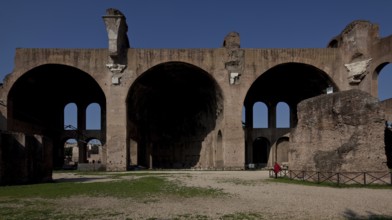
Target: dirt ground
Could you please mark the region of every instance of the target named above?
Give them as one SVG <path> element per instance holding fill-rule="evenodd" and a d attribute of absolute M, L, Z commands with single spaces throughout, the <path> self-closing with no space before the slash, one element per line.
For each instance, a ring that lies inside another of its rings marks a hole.
<path fill-rule="evenodd" d="M 268 171 L 181 171 L 181 175 L 170 175 L 171 179 L 178 181 L 187 186 L 192 186 L 221 189 L 230 195 L 229 197 L 207 198 L 186 198 L 182 199 L 162 198 L 150 202 L 127 199 L 107 198 L 96 198 L 91 202 L 92 198 L 80 197 L 71 197 L 58 202 L 70 210 L 82 207 L 86 209 L 107 210 L 121 215 L 117 215 L 112 219 L 172 219 L 181 216 L 189 216 L 184 219 L 219 219 L 223 216 L 227 216 L 237 213 L 248 213 L 259 216 L 251 219 L 374 219 L 392 219 L 392 189 L 342 188 L 338 188 L 279 183 L 269 181 Z M 65 181 L 71 179 L 84 178 L 78 174 L 64 173 L 54 173 L 53 178 L 57 181 Z M 111 181 L 105 178 L 98 181 Z M 237 219 L 241 219 L 237 214 Z"/>

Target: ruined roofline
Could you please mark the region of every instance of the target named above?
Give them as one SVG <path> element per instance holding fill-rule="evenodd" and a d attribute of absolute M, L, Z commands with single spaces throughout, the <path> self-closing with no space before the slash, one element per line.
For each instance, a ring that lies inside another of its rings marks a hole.
<path fill-rule="evenodd" d="M 106 11 L 106 16 L 121 16 L 125 17 L 123 13 L 119 10 L 114 8 L 108 8 Z"/>
<path fill-rule="evenodd" d="M 16 52 L 19 54 L 37 52 L 47 53 L 68 52 L 85 53 L 98 52 L 103 53 L 107 53 L 107 48 L 16 48 Z M 334 53 L 338 53 L 338 50 L 335 48 L 327 48 L 322 48 L 240 48 L 239 50 L 243 51 L 254 52 L 258 51 L 263 52 L 279 53 L 283 52 L 292 53 L 307 53 L 315 51 L 316 52 Z M 187 53 L 200 52 L 210 52 L 214 51 L 227 50 L 226 48 L 220 48 L 222 47 L 218 48 L 129 48 L 127 52 L 133 51 L 137 52 L 138 51 L 142 52 L 143 51 L 151 51 L 162 52 L 166 51 L 171 52 Z"/>
<path fill-rule="evenodd" d="M 356 26 L 372 25 L 376 25 L 378 28 L 378 25 L 376 24 L 371 23 L 369 20 L 355 20 L 353 21 L 347 25 L 346 26 L 341 33 L 342 34 L 346 34 L 356 28 Z"/>
<path fill-rule="evenodd" d="M 128 36 L 127 34 L 128 30 L 128 26 L 126 22 L 126 17 L 120 10 L 113 8 L 108 8 L 106 11 L 106 15 L 103 16 L 108 34 L 110 56 L 113 63 L 125 63 L 122 61 L 120 61 L 125 59 L 124 54 L 127 48 L 131 48 Z M 368 29 L 369 37 L 379 39 L 379 26 L 373 23 L 368 20 L 359 19 L 351 22 L 343 29 L 339 35 L 332 37 L 330 41 L 327 44 L 327 48 L 339 48 L 344 42 L 344 36 L 348 35 L 351 31 L 358 31 L 362 29 Z M 230 31 L 224 38 L 221 47 L 213 47 L 216 48 L 226 48 L 230 50 L 241 49 L 240 40 L 240 34 L 235 31 Z M 150 49 L 193 49 L 197 47 L 190 47 L 188 48 L 147 48 Z M 268 48 L 268 47 L 264 49 L 294 49 L 292 48 Z M 300 48 L 303 49 L 314 49 L 310 47 L 308 48 Z M 316 48 L 324 48 L 322 45 Z M 248 48 L 251 49 L 257 49 L 255 48 Z"/>
<path fill-rule="evenodd" d="M 83 48 L 77 47 L 73 48 L 65 47 L 64 48 L 58 47 L 49 47 L 45 48 L 39 47 L 17 47 L 19 48 L 15 48 L 15 50 L 87 50 L 106 50 L 108 49 L 103 47 L 101 48 Z"/>
<path fill-rule="evenodd" d="M 327 47 L 333 48 L 337 48 L 342 46 L 344 44 L 349 42 L 347 41 L 353 41 L 353 39 L 344 39 L 348 37 L 346 36 L 351 36 L 353 33 L 363 31 L 363 30 L 367 31 L 368 35 L 368 37 L 374 40 L 378 40 L 380 39 L 379 32 L 379 25 L 371 22 L 368 20 L 355 20 L 346 25 L 345 27 L 341 32 L 341 33 L 335 36 L 328 42 Z M 354 41 L 355 41 L 359 40 L 355 38 Z"/>

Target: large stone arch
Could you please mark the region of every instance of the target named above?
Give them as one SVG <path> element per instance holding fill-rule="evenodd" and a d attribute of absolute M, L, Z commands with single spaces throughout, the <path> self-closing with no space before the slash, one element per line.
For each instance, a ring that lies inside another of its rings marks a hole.
<path fill-rule="evenodd" d="M 392 65 L 392 60 L 389 62 L 383 62 L 376 66 L 376 67 L 373 72 L 372 77 L 372 88 L 379 88 L 379 76 L 382 71 L 386 66 L 391 65 Z M 378 90 L 375 90 L 371 92 L 373 92 L 374 96 L 379 97 Z"/>
<path fill-rule="evenodd" d="M 245 122 L 246 152 L 246 163 L 253 163 L 253 147 L 251 144 L 256 137 L 265 137 L 271 144 L 271 146 L 275 145 L 279 138 L 288 134 L 292 128 L 296 126 L 297 122 L 297 104 L 303 100 L 326 93 L 328 88 L 332 88 L 334 92 L 340 90 L 327 73 L 316 67 L 308 64 L 291 62 L 277 65 L 268 70 L 259 76 L 253 83 L 249 89 L 245 98 L 244 102 L 246 113 L 245 111 L 246 124 Z M 252 128 L 253 114 L 251 106 L 257 102 L 262 102 L 266 104 L 268 109 L 268 128 Z M 290 128 L 276 128 L 276 106 L 278 102 L 283 102 L 287 103 L 290 109 Z"/>
<path fill-rule="evenodd" d="M 376 94 L 376 98 L 377 96 L 381 102 L 381 105 L 385 113 L 385 119 L 389 124 L 392 120 L 392 98 L 391 98 L 384 100 L 380 100 L 379 95 L 377 90 L 372 93 Z M 379 86 L 378 82 L 379 80 L 379 76 L 383 69 L 388 65 L 392 65 L 392 62 L 382 62 L 377 66 L 373 72 L 372 77 L 372 88 L 378 88 Z"/>
<path fill-rule="evenodd" d="M 67 136 L 79 136 L 78 139 L 84 139 L 80 137 L 86 134 L 85 115 L 81 111 L 85 108 L 79 108 L 81 106 L 86 106 L 91 103 L 98 103 L 101 107 L 102 129 L 98 132 L 101 137 L 105 137 L 106 129 L 105 112 L 106 114 L 106 99 L 102 89 L 93 77 L 87 73 L 77 68 L 70 66 L 58 64 L 45 64 L 31 69 L 19 77 L 13 84 L 7 96 L 7 126 L 9 130 L 29 134 L 39 134 L 50 138 L 53 142 L 53 162 L 54 167 L 61 167 L 63 162 L 63 138 Z M 64 106 L 71 102 L 77 103 L 78 107 L 78 127 L 75 135 L 66 134 L 71 131 L 64 130 Z"/>
<path fill-rule="evenodd" d="M 132 144 L 130 151 L 132 155 L 137 152 L 137 162 L 131 161 L 131 163 L 152 168 L 190 168 L 204 164 L 208 164 L 207 158 L 200 158 L 203 143 L 208 134 L 214 130 L 218 119 L 222 117 L 223 105 L 223 96 L 220 88 L 212 76 L 200 68 L 184 62 L 165 62 L 152 67 L 135 80 L 128 93 L 127 102 L 128 134 Z M 130 158 L 136 158 L 135 156 L 130 155 Z"/>
<path fill-rule="evenodd" d="M 392 124 L 392 97 L 382 99 L 378 93 L 377 92 L 377 96 L 380 101 L 380 105 L 383 110 L 384 114 L 385 123 L 384 136 L 385 151 L 386 157 L 386 164 L 389 169 L 391 169 L 392 167 L 392 131 L 391 133 L 392 129 L 391 130 Z M 380 74 L 387 65 L 392 66 L 392 62 L 383 62 L 376 68 L 373 74 L 373 83 L 379 91 L 383 87 L 379 87 L 379 80 L 380 82 L 379 76 Z M 392 83 L 390 82 L 388 81 L 388 83 Z"/>

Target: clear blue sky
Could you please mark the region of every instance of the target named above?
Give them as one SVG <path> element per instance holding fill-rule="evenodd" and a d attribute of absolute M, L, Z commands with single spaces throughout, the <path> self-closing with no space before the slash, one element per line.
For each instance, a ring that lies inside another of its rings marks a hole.
<path fill-rule="evenodd" d="M 226 34 L 232 31 L 240 32 L 241 48 L 324 48 L 332 38 L 337 35 L 351 22 L 358 19 L 370 21 L 379 25 L 381 38 L 392 34 L 392 0 L 330 0 L 326 1 L 304 0 L 269 1 L 255 0 L 234 1 L 230 0 L 219 1 L 207 0 L 158 0 L 154 1 L 149 0 L 48 0 L 1 0 L 0 5 L 0 82 L 5 75 L 12 72 L 13 66 L 14 53 L 16 48 L 107 48 L 107 36 L 102 18 L 107 8 L 117 8 L 125 14 L 129 28 L 128 34 L 132 48 L 215 48 L 220 47 Z M 381 85 L 380 98 L 392 97 L 392 88 L 388 88 L 388 84 L 392 85 L 392 65 L 390 64 L 381 73 Z"/>

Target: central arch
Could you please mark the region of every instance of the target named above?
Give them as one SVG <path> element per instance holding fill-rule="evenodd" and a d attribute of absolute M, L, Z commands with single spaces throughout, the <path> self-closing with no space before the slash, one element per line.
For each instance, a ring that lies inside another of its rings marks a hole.
<path fill-rule="evenodd" d="M 137 158 L 137 164 L 143 166 L 153 168 L 190 168 L 195 166 L 199 162 L 202 143 L 208 134 L 215 128 L 216 122 L 222 111 L 222 93 L 216 82 L 208 73 L 201 69 L 190 64 L 179 62 L 167 62 L 153 67 L 141 75 L 131 87 L 127 99 L 128 134 L 130 139 L 137 143 L 137 157 L 131 155 L 130 158 Z M 135 149 L 130 151 L 135 153 Z"/>

